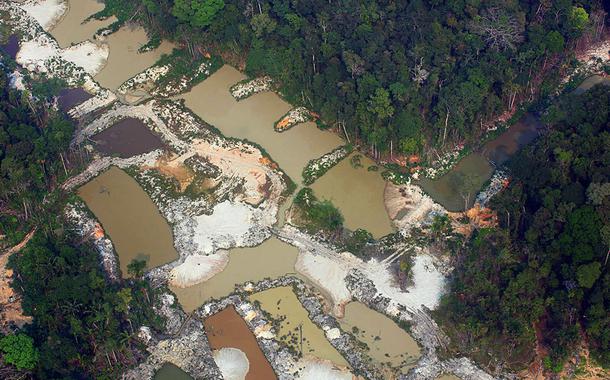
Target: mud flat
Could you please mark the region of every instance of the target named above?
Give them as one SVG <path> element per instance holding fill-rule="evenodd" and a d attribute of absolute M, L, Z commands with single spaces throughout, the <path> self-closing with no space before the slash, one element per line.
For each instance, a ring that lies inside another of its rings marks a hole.
<path fill-rule="evenodd" d="M 118 20 L 113 16 L 104 20 L 98 20 L 92 19 L 83 24 L 88 17 L 104 9 L 104 5 L 102 1 L 92 0 L 68 0 L 68 9 L 59 22 L 51 29 L 50 33 L 57 41 L 62 48 L 87 40 L 91 40 L 97 31 L 108 26 Z"/>
<path fill-rule="evenodd" d="M 269 92 L 259 93 L 238 102 L 234 99 L 229 90 L 232 85 L 244 79 L 244 75 L 232 67 L 226 65 L 180 98 L 185 99 L 186 105 L 204 120 L 219 129 L 224 135 L 248 140 L 263 146 L 275 162 L 296 182 L 300 182 L 301 174 L 308 161 L 319 157 L 339 146 L 343 143 L 338 136 L 330 132 L 320 131 L 313 122 L 304 123 L 282 133 L 275 132 L 273 126 L 276 121 L 290 110 L 292 106 L 281 99 L 277 94 Z"/>
<path fill-rule="evenodd" d="M 76 106 L 79 105 L 93 97 L 93 96 L 81 88 L 69 88 L 61 90 L 58 96 L 58 106 L 61 111 L 66 112 Z"/>
<path fill-rule="evenodd" d="M 178 367 L 170 363 L 166 363 L 161 368 L 154 376 L 153 380 L 192 380 L 192 377 Z"/>
<path fill-rule="evenodd" d="M 324 360 L 328 360 L 336 365 L 345 367 L 349 364 L 334 347 L 328 342 L 323 331 L 310 320 L 308 314 L 294 293 L 291 287 L 284 286 L 266 290 L 249 296 L 251 301 L 260 303 L 262 309 L 271 314 L 273 318 L 280 321 L 279 330 L 279 336 L 280 340 L 292 347 L 295 351 L 300 352 L 305 356 L 313 356 Z"/>
<path fill-rule="evenodd" d="M 78 194 L 84 201 L 100 222 L 112 240 L 119 257 L 120 266 L 123 276 L 127 276 L 127 265 L 134 259 L 145 260 L 149 269 L 175 260 L 178 256 L 173 244 L 172 234 L 170 228 L 157 209 L 152 201 L 136 181 L 124 172 L 116 167 L 111 168 L 78 189 Z"/>
<path fill-rule="evenodd" d="M 245 378 L 247 380 L 269 380 L 278 379 L 267 359 L 259 347 L 256 339 L 245 322 L 232 305 L 223 310 L 205 319 L 204 324 L 210 346 L 213 350 L 217 350 L 230 347 L 239 349 L 248 357 L 249 369 Z"/>
<path fill-rule="evenodd" d="M 118 155 L 119 157 L 126 158 L 145 153 L 161 148 L 165 146 L 160 138 L 153 134 L 140 119 L 128 117 L 119 121 L 112 126 L 93 136 L 92 140 L 96 142 L 96 149 L 106 155 Z"/>
<path fill-rule="evenodd" d="M 169 54 L 173 48 L 173 44 L 163 41 L 159 47 L 151 51 L 143 53 L 137 51 L 148 42 L 148 38 L 143 28 L 126 26 L 108 36 L 105 41 L 109 47 L 109 54 L 106 66 L 94 77 L 102 86 L 113 90 L 117 88 L 124 82 L 133 76 L 151 66 L 160 58 L 162 54 Z"/>
<path fill-rule="evenodd" d="M 345 307 L 345 313 L 344 318 L 338 320 L 345 331 L 351 331 L 357 339 L 368 346 L 368 355 L 377 363 L 387 363 L 390 367 L 395 368 L 400 367 L 402 372 L 406 373 L 409 369 L 413 367 L 420 355 L 420 351 L 419 347 L 413 338 L 393 321 L 386 316 L 369 308 L 365 305 L 359 302 L 350 302 Z"/>
<path fill-rule="evenodd" d="M 393 232 L 392 224 L 384 205 L 384 196 L 385 182 L 378 172 L 366 170 L 375 163 L 364 156 L 360 159 L 362 167 L 354 168 L 350 162 L 352 156 L 348 156 L 314 182 L 311 187 L 318 198 L 331 200 L 335 206 L 339 208 L 345 219 L 344 225 L 351 230 L 362 228 L 372 233 L 375 239 Z"/>
<path fill-rule="evenodd" d="M 298 249 L 275 238 L 270 238 L 260 245 L 252 248 L 235 248 L 230 251 L 229 263 L 224 270 L 207 281 L 185 288 L 169 287 L 177 296 L 180 303 L 186 312 L 191 312 L 212 298 L 222 298 L 234 291 L 236 285 L 250 281 L 257 282 L 267 278 L 278 278 L 288 273 L 294 273 L 294 266 L 297 261 Z"/>

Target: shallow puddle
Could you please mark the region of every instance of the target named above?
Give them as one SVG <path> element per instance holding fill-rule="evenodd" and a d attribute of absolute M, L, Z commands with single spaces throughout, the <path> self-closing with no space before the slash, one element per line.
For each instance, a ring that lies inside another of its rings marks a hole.
<path fill-rule="evenodd" d="M 443 375 L 437 378 L 436 380 L 461 380 L 460 378 L 452 374 L 446 374 L 448 375 Z"/>
<path fill-rule="evenodd" d="M 58 95 L 58 106 L 61 111 L 65 112 L 89 99 L 93 97 L 93 96 L 81 88 L 69 88 L 65 89 L 62 89 Z"/>
<path fill-rule="evenodd" d="M 133 259 L 146 260 L 149 269 L 175 260 L 179 257 L 173 245 L 173 237 L 169 226 L 149 197 L 134 179 L 116 166 L 111 168 L 78 189 L 78 194 L 86 203 L 89 208 L 95 215 L 112 241 L 119 257 L 120 266 L 123 276 L 127 277 L 127 266 Z"/>
<path fill-rule="evenodd" d="M 164 145 L 160 138 L 153 134 L 141 120 L 133 118 L 126 118 L 119 121 L 112 126 L 95 135 L 91 139 L 96 142 L 95 148 L 106 155 L 117 155 L 120 157 L 125 158 L 145 153 L 164 147 Z"/>
<path fill-rule="evenodd" d="M 50 32 L 50 33 L 57 41 L 62 48 L 87 40 L 93 40 L 93 37 L 98 30 L 108 26 L 118 19 L 113 16 L 105 20 L 90 20 L 86 23 L 82 24 L 88 17 L 104 9 L 104 5 L 102 1 L 92 0 L 68 0 L 68 9 L 59 22 Z"/>
<path fill-rule="evenodd" d="M 226 65 L 181 97 L 185 99 L 186 105 L 207 122 L 220 130 L 224 135 L 252 141 L 262 146 L 279 165 L 295 182 L 300 183 L 302 179 L 302 170 L 308 161 L 321 156 L 342 144 L 342 140 L 333 133 L 319 130 L 313 122 L 298 125 L 283 133 L 274 132 L 273 124 L 292 107 L 274 93 L 268 92 L 257 94 L 246 99 L 238 102 L 232 97 L 229 91 L 230 86 L 246 77 L 232 67 Z"/>
<path fill-rule="evenodd" d="M 338 320 L 345 331 L 352 332 L 358 340 L 367 345 L 369 349 L 366 353 L 377 363 L 388 363 L 391 367 L 396 368 L 401 367 L 403 373 L 414 366 L 421 354 L 420 349 L 415 341 L 406 331 L 399 327 L 396 323 L 386 316 L 369 308 L 365 305 L 359 302 L 350 302 L 345 307 L 345 314 L 343 318 Z"/>
<path fill-rule="evenodd" d="M 7 44 L 0 45 L 0 48 L 10 57 L 11 57 L 14 61 L 20 48 L 20 45 L 18 36 L 13 34 L 14 35 L 10 35 L 6 43 Z"/>
<path fill-rule="evenodd" d="M 209 317 L 203 322 L 210 346 L 214 350 L 230 347 L 239 349 L 244 352 L 249 362 L 249 370 L 246 376 L 246 380 L 272 380 L 277 378 L 271 366 L 260 348 L 256 339 L 241 316 L 237 313 L 233 306 L 230 306 L 225 309 Z"/>
<path fill-rule="evenodd" d="M 295 272 L 294 267 L 299 252 L 296 248 L 272 237 L 258 246 L 250 248 L 236 248 L 231 250 L 229 262 L 224 270 L 207 281 L 187 288 L 169 287 L 177 296 L 179 302 L 185 311 L 191 312 L 212 298 L 222 298 L 234 291 L 236 285 L 249 281 L 258 282 L 266 278 L 278 278 L 286 274 Z"/>
<path fill-rule="evenodd" d="M 155 375 L 152 380 L 192 380 L 192 377 L 188 375 L 188 374 L 178 367 L 170 363 L 165 363 L 161 368 Z"/>
<path fill-rule="evenodd" d="M 281 320 L 278 334 L 280 339 L 286 343 L 291 347 L 305 356 L 309 355 L 322 359 L 328 360 L 339 366 L 348 366 L 348 364 L 338 351 L 328 342 L 323 331 L 309 319 L 308 313 L 304 308 L 294 293 L 291 287 L 278 287 L 254 294 L 250 296 L 251 301 L 256 301 L 260 302 L 261 308 L 272 315 L 274 319 Z"/>
<path fill-rule="evenodd" d="M 373 161 L 363 156 L 360 160 L 362 167 L 354 168 L 350 161 L 350 157 L 345 158 L 310 186 L 318 198 L 331 200 L 335 206 L 339 208 L 345 219 L 344 225 L 351 230 L 362 228 L 372 233 L 374 237 L 378 238 L 393 232 L 392 224 L 384 205 L 384 196 L 385 182 L 378 171 L 369 171 L 368 166 L 375 165 Z"/>
<path fill-rule="evenodd" d="M 117 31 L 106 38 L 106 42 L 109 47 L 109 55 L 107 65 L 94 78 L 104 87 L 111 89 L 115 89 L 128 79 L 141 72 L 156 63 L 162 54 L 170 54 L 174 45 L 166 41 L 162 42 L 160 46 L 152 51 L 144 53 L 138 53 L 138 49 L 148 42 L 148 38 L 143 28 L 130 26 L 124 26 Z"/>

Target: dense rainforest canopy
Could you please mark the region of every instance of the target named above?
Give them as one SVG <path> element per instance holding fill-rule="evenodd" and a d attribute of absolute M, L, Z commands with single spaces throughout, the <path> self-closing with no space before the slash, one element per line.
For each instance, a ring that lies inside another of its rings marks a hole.
<path fill-rule="evenodd" d="M 0 69 L 0 252 L 19 241 L 30 230 L 37 231 L 23 250 L 10 256 L 9 265 L 17 273 L 12 285 L 20 296 L 24 313 L 33 317 L 32 323 L 16 334 L 0 335 L 0 377 L 4 379 L 20 379 L 33 376 L 42 379 L 75 378 L 104 378 L 115 379 L 122 370 L 140 359 L 140 351 L 134 337 L 139 325 L 157 326 L 158 322 L 150 307 L 153 298 L 147 282 L 137 279 L 116 283 L 109 283 L 105 280 L 96 251 L 92 245 L 72 232 L 62 215 L 69 195 L 58 191 L 58 184 L 77 169 L 73 163 L 79 160 L 67 150 L 75 128 L 73 123 L 50 105 L 62 82 L 43 79 L 32 84 L 32 91 L 21 91 L 11 88 L 6 73 Z"/>
<path fill-rule="evenodd" d="M 610 366 L 610 274 L 608 267 L 610 248 L 610 96 L 610 87 L 598 86 L 582 96 L 570 95 L 547 112 L 551 129 L 547 134 L 515 156 L 510 164 L 512 178 L 510 186 L 492 200 L 492 208 L 497 210 L 500 224 L 499 228 L 478 230 L 472 237 L 459 257 L 451 288 L 438 315 L 445 319 L 456 343 L 483 362 L 489 362 L 488 352 L 513 368 L 521 368 L 531 361 L 537 331 L 538 343 L 550 350 L 544 361 L 548 369 L 561 370 L 565 361 L 583 339 L 589 344 L 593 358 L 606 367 Z"/>
<path fill-rule="evenodd" d="M 187 46 L 195 55 L 206 49 L 220 54 L 233 63 L 244 64 L 247 72 L 252 75 L 269 74 L 279 82 L 282 92 L 291 102 L 305 105 L 320 113 L 328 124 L 345 126 L 352 139 L 356 137 L 375 152 L 392 150 L 407 153 L 421 152 L 424 147 L 451 147 L 457 141 L 475 141 L 484 131 L 484 123 L 539 91 L 549 91 L 565 51 L 574 46 L 574 41 L 586 31 L 593 35 L 604 18 L 598 11 L 602 3 L 595 0 L 573 1 L 458 0 L 450 1 L 424 0 L 401 1 L 311 0 L 132 0 L 105 0 L 107 7 L 99 16 L 115 13 L 121 22 L 138 19 L 147 27 L 153 39 L 170 38 Z"/>

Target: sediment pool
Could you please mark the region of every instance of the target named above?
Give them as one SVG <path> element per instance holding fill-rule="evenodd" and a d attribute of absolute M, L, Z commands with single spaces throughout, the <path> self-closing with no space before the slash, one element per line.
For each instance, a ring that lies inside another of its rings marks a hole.
<path fill-rule="evenodd" d="M 5 44 L 1 45 L 0 44 L 0 48 L 5 51 L 6 54 L 14 60 L 15 59 L 20 48 L 20 45 L 18 36 L 14 34 L 13 34 L 8 37 L 8 39 Z"/>
<path fill-rule="evenodd" d="M 392 320 L 386 316 L 369 308 L 365 305 L 359 302 L 350 302 L 345 307 L 345 314 L 343 318 L 338 320 L 345 331 L 352 332 L 357 339 L 368 346 L 368 355 L 377 363 L 387 363 L 391 368 L 396 368 L 400 367 L 403 373 L 414 366 L 416 362 L 421 355 L 420 348 L 412 337 Z"/>
<path fill-rule="evenodd" d="M 436 380 L 461 380 L 460 378 L 452 374 L 445 374 L 447 375 L 443 375 L 437 378 Z"/>
<path fill-rule="evenodd" d="M 225 309 L 209 317 L 203 322 L 210 346 L 214 351 L 223 348 L 236 348 L 244 352 L 249 362 L 249 370 L 246 376 L 246 380 L 272 380 L 277 378 L 270 364 L 258 345 L 256 339 L 241 316 L 236 311 L 232 305 Z"/>
<path fill-rule="evenodd" d="M 587 91 L 593 87 L 598 84 L 602 84 L 606 86 L 610 86 L 610 77 L 603 77 L 599 75 L 594 75 L 587 78 L 574 90 L 574 94 L 578 95 L 583 93 Z"/>
<path fill-rule="evenodd" d="M 127 265 L 134 259 L 146 260 L 149 269 L 175 260 L 179 257 L 173 245 L 173 237 L 169 226 L 152 201 L 134 179 L 117 167 L 112 167 L 78 189 L 78 194 L 86 203 L 89 208 L 100 222 L 112 241 L 119 258 L 120 266 L 123 276 L 127 277 Z"/>
<path fill-rule="evenodd" d="M 93 37 L 98 30 L 108 26 L 117 20 L 114 16 L 104 20 L 96 20 L 92 19 L 85 23 L 83 23 L 88 17 L 104 9 L 104 2 L 95 0 L 67 0 L 68 9 L 57 24 L 51 29 L 50 33 L 57 41 L 62 48 L 87 40 L 93 40 Z"/>
<path fill-rule="evenodd" d="M 89 99 L 93 96 L 81 88 L 65 88 L 67 89 L 62 89 L 58 95 L 58 105 L 59 109 L 65 112 Z"/>
<path fill-rule="evenodd" d="M 310 186 L 318 198 L 331 200 L 335 206 L 339 208 L 345 220 L 344 225 L 351 230 L 363 228 L 372 233 L 376 239 L 393 232 L 392 224 L 384 205 L 384 198 L 385 181 L 381 176 L 379 171 L 369 171 L 368 168 L 376 163 L 362 155 L 360 160 L 362 167 L 354 168 L 350 162 L 352 155 L 344 159 Z"/>
<path fill-rule="evenodd" d="M 91 139 L 96 142 L 95 148 L 106 155 L 117 155 L 124 158 L 149 152 L 156 149 L 164 147 L 164 145 L 160 138 L 153 134 L 141 120 L 129 117 L 119 121 L 110 127 L 95 135 Z"/>
<path fill-rule="evenodd" d="M 109 47 L 109 56 L 106 66 L 93 78 L 97 81 L 104 87 L 111 89 L 115 89 L 128 79 L 153 65 L 162 55 L 171 53 L 174 45 L 164 40 L 160 46 L 151 51 L 139 54 L 138 50 L 149 41 L 146 33 L 143 28 L 132 26 L 124 26 L 116 32 L 109 35 L 105 41 Z"/>
<path fill-rule="evenodd" d="M 280 327 L 278 333 L 280 339 L 291 347 L 305 356 L 313 356 L 322 359 L 328 360 L 339 366 L 348 366 L 348 364 L 338 351 L 328 342 L 323 331 L 309 319 L 308 313 L 301 304 L 291 287 L 280 287 L 270 289 L 251 295 L 249 300 L 260 302 L 261 308 L 272 315 L 274 319 L 280 320 Z"/>
<path fill-rule="evenodd" d="M 178 367 L 170 363 L 165 363 L 158 372 L 154 376 L 153 380 L 192 380 L 191 376 Z"/>
<path fill-rule="evenodd" d="M 291 105 L 282 100 L 277 94 L 270 92 L 260 93 L 238 102 L 230 95 L 229 88 L 233 85 L 246 77 L 233 67 L 225 65 L 211 76 L 180 97 L 185 99 L 186 105 L 205 121 L 219 129 L 224 135 L 252 141 L 262 146 L 278 164 L 295 182 L 300 183 L 302 179 L 302 171 L 308 161 L 320 157 L 343 143 L 336 134 L 318 129 L 315 124 L 311 122 L 300 124 L 285 132 L 279 133 L 274 131 L 273 126 L 276 121 L 291 109 Z"/>
<path fill-rule="evenodd" d="M 179 302 L 185 311 L 191 312 L 212 298 L 222 298 L 234 291 L 236 285 L 250 281 L 257 282 L 267 278 L 278 278 L 288 273 L 293 273 L 298 253 L 296 248 L 272 237 L 258 246 L 250 248 L 237 248 L 231 249 L 229 262 L 224 270 L 209 280 L 187 288 L 169 287 L 177 296 Z"/>

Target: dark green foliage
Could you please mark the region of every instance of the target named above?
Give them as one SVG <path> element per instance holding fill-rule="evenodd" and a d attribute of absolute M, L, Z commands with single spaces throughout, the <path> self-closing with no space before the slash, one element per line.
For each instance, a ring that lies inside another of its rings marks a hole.
<path fill-rule="evenodd" d="M 269 74 L 280 84 L 282 94 L 290 101 L 315 109 L 328 124 L 343 123 L 351 136 L 380 151 L 388 151 L 392 141 L 394 152 L 417 153 L 426 146 L 443 145 L 466 139 L 475 142 L 482 132 L 481 122 L 500 114 L 510 103 L 516 104 L 538 86 L 550 59 L 557 59 L 590 24 L 589 15 L 601 8 L 600 1 L 577 2 L 572 0 L 534 4 L 529 2 L 501 1 L 440 2 L 436 1 L 371 1 L 341 0 L 337 1 L 239 0 L 137 0 L 131 1 L 107 0 L 108 12 L 115 8 L 120 20 L 133 17 L 149 28 L 151 33 L 179 41 L 190 47 L 201 46 L 232 57 L 246 68 L 248 75 Z"/>
<path fill-rule="evenodd" d="M 38 232 L 23 251 L 11 257 L 9 264 L 18 274 L 13 285 L 21 293 L 24 312 L 33 317 L 33 323 L 28 329 L 40 353 L 39 364 L 33 369 L 37 378 L 84 378 L 94 374 L 118 375 L 122 367 L 136 363 L 136 342 L 132 340 L 138 326 L 145 323 L 149 325 L 155 322 L 146 293 L 148 285 L 140 280 L 128 285 L 111 285 L 106 282 L 101 271 L 97 255 L 93 247 L 86 245 L 77 246 L 66 237 L 56 236 L 45 237 Z"/>
<path fill-rule="evenodd" d="M 373 242 L 374 239 L 371 233 L 363 229 L 359 228 L 352 232 L 345 242 L 345 249 L 357 255 L 361 253 L 364 247 L 369 243 Z"/>
<path fill-rule="evenodd" d="M 553 124 L 550 132 L 515 156 L 510 165 L 513 175 L 511 185 L 492 200 L 492 207 L 498 211 L 500 228 L 479 231 L 474 234 L 460 260 L 452 285 L 452 291 L 444 300 L 440 315 L 446 315 L 447 326 L 456 340 L 482 361 L 490 351 L 514 368 L 525 367 L 531 358 L 536 326 L 542 330 L 543 343 L 551 352 L 545 362 L 548 369 L 559 371 L 581 338 L 580 331 L 586 332 L 593 357 L 605 366 L 610 366 L 610 317 L 610 298 L 607 256 L 610 248 L 605 233 L 610 230 L 610 196 L 604 185 L 610 183 L 610 88 L 598 86 L 580 96 L 569 95 L 556 107 L 562 111 Z"/>
<path fill-rule="evenodd" d="M 5 336 L 0 339 L 0 348 L 2 360 L 6 363 L 14 365 L 18 370 L 32 370 L 37 364 L 39 355 L 37 349 L 34 347 L 32 338 L 25 334 L 19 333 Z"/>
<path fill-rule="evenodd" d="M 301 210 L 303 218 L 303 222 L 306 229 L 312 232 L 316 232 L 323 230 L 327 232 L 331 232 L 339 230 L 343 224 L 343 217 L 338 209 L 328 200 L 318 200 L 315 196 L 312 189 L 307 187 L 300 190 L 295 198 L 294 203 Z"/>
<path fill-rule="evenodd" d="M 13 243 L 20 239 L 30 224 L 39 224 L 44 218 L 42 210 L 56 199 L 51 196 L 47 196 L 48 192 L 55 187 L 56 183 L 64 179 L 66 175 L 62 161 L 67 159 L 65 152 L 69 145 L 75 127 L 61 115 L 53 111 L 49 105 L 52 96 L 57 93 L 61 83 L 57 81 L 43 82 L 34 82 L 33 88 L 39 100 L 30 98 L 27 92 L 22 92 L 9 88 L 6 74 L 0 70 L 0 235 L 7 235 L 8 240 Z"/>

